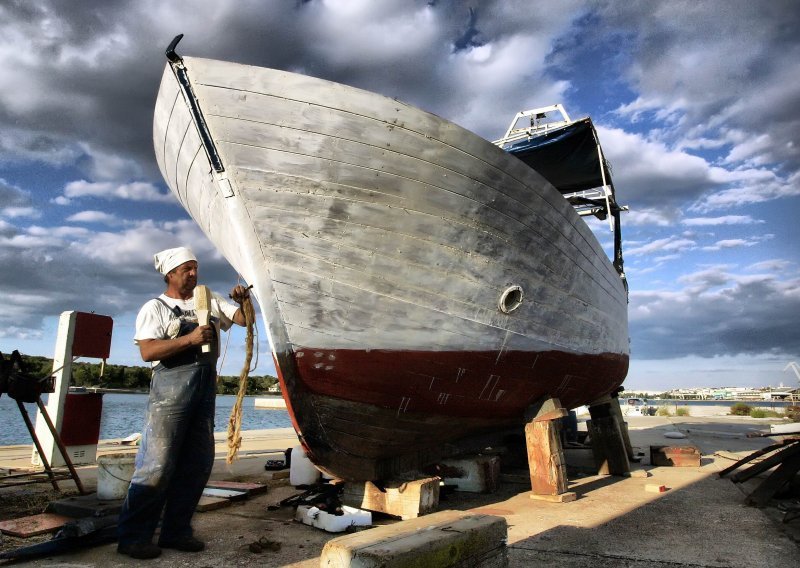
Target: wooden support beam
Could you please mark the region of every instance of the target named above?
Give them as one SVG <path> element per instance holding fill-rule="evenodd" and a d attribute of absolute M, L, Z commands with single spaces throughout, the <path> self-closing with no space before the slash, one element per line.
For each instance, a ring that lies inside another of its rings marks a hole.
<path fill-rule="evenodd" d="M 610 402 L 612 414 L 616 419 L 620 427 L 620 430 L 625 448 L 629 461 L 637 461 L 633 449 L 630 439 L 627 424 L 622 413 L 618 397 L 612 397 Z"/>
<path fill-rule="evenodd" d="M 622 476 L 630 472 L 630 463 L 619 423 L 613 413 L 610 400 L 589 407 L 591 419 L 587 424 L 593 453 L 598 470 L 598 474 L 606 474 Z"/>
<path fill-rule="evenodd" d="M 566 415 L 567 411 L 561 405 L 559 399 L 551 398 L 540 402 L 525 413 L 529 421 L 525 426 L 525 430 L 529 469 L 533 496 L 555 496 L 567 494 L 568 483 L 565 457 L 561 442 L 560 430 L 561 425 L 558 419 Z"/>

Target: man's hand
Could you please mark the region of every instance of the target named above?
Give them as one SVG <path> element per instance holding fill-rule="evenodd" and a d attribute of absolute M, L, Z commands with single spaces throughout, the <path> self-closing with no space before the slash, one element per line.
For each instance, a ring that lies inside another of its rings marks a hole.
<path fill-rule="evenodd" d="M 187 349 L 209 343 L 213 340 L 215 331 L 211 324 L 197 327 L 188 334 L 171 339 L 158 339 L 140 340 L 138 343 L 143 360 L 147 362 L 166 359 Z"/>
<path fill-rule="evenodd" d="M 210 343 L 214 337 L 214 328 L 210 325 L 203 325 L 198 327 L 191 331 L 187 336 L 191 346 L 197 346 Z"/>
<path fill-rule="evenodd" d="M 244 300 L 249 297 L 249 287 L 245 287 L 241 285 L 237 285 L 231 290 L 230 297 L 237 303 L 241 305 Z"/>

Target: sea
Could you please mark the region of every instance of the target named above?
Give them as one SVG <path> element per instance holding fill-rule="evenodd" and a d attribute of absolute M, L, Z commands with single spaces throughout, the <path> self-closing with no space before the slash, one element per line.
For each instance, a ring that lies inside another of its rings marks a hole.
<path fill-rule="evenodd" d="M 131 393 L 105 393 L 103 397 L 100 430 L 100 440 L 123 438 L 143 430 L 148 395 Z M 27 444 L 33 443 L 15 401 L 4 394 L 0 398 L 0 446 Z M 253 430 L 275 428 L 287 428 L 292 426 L 288 413 L 285 409 L 267 409 L 255 408 L 254 401 L 255 397 L 249 396 L 244 399 L 242 415 L 242 430 Z M 236 400 L 235 395 L 217 395 L 216 400 L 215 432 L 226 432 L 229 417 Z M 36 404 L 24 404 L 32 421 L 35 425 L 37 409 Z M 48 400 L 44 394 L 43 401 Z"/>

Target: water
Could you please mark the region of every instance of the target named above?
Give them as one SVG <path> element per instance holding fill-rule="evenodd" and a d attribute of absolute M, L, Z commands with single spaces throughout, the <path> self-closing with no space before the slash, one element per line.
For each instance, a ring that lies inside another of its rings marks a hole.
<path fill-rule="evenodd" d="M 143 430 L 147 398 L 148 394 L 135 394 L 107 393 L 103 396 L 103 403 L 100 431 L 100 439 L 124 438 L 129 435 Z M 4 394 L 0 399 L 0 446 L 33 443 L 15 401 Z M 253 396 L 244 398 L 242 417 L 242 430 L 249 430 L 292 427 L 286 409 L 255 409 Z M 215 432 L 226 432 L 229 416 L 236 399 L 235 395 L 218 395 L 216 399 Z M 37 409 L 36 404 L 25 404 L 31 419 L 35 424 Z"/>

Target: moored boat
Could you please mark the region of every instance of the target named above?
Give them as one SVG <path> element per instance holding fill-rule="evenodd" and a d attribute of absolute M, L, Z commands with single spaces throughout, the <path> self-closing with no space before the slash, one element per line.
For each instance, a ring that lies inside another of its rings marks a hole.
<path fill-rule="evenodd" d="M 619 387 L 628 368 L 627 295 L 622 277 L 571 203 L 535 170 L 504 149 L 446 120 L 384 96 L 302 75 L 214 60 L 178 57 L 173 41 L 158 95 L 154 118 L 154 144 L 159 167 L 171 191 L 227 260 L 253 288 L 265 323 L 284 398 L 295 428 L 314 463 L 344 479 L 376 480 L 432 462 L 522 424 L 526 408 L 540 399 L 557 396 L 567 408 L 591 402 Z"/>

